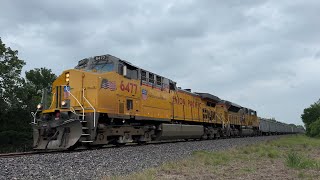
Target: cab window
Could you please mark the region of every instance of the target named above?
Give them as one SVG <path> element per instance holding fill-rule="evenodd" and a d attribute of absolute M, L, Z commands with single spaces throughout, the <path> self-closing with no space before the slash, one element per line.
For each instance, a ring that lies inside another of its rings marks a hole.
<path fill-rule="evenodd" d="M 142 81 L 146 81 L 147 80 L 147 76 L 146 78 L 147 75 L 146 71 L 142 70 L 141 71 L 141 79 Z"/>
<path fill-rule="evenodd" d="M 162 77 L 158 76 L 156 76 L 156 84 L 159 86 L 163 85 L 162 84 Z"/>
<path fill-rule="evenodd" d="M 149 83 L 155 84 L 154 83 L 154 74 L 150 73 L 149 74 Z"/>

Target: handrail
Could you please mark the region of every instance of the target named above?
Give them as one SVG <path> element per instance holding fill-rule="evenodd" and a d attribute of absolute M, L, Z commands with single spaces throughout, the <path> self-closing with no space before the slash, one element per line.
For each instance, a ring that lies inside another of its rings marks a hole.
<path fill-rule="evenodd" d="M 38 111 L 38 108 L 35 113 L 33 112 L 31 112 L 32 117 L 33 115 L 34 121 L 33 119 L 33 124 L 36 124 L 36 115 Z"/>
<path fill-rule="evenodd" d="M 70 111 L 74 114 L 76 114 L 75 109 L 72 107 L 70 107 Z"/>
<path fill-rule="evenodd" d="M 93 120 L 94 120 L 93 125 L 94 129 L 96 125 L 96 109 L 94 107 L 85 96 L 84 92 L 85 94 L 85 87 L 83 90 L 83 97 L 86 101 L 91 107 L 94 111 L 94 115 Z"/>
<path fill-rule="evenodd" d="M 218 117 L 218 120 L 219 118 L 222 123 L 222 126 L 225 127 L 225 123 L 224 118 L 221 117 L 219 113 L 216 113 L 216 117 Z"/>
<path fill-rule="evenodd" d="M 82 109 L 83 110 L 82 113 L 82 120 L 84 120 L 84 108 L 76 97 L 72 94 L 68 88 L 66 88 L 66 91 L 75 99 Z"/>

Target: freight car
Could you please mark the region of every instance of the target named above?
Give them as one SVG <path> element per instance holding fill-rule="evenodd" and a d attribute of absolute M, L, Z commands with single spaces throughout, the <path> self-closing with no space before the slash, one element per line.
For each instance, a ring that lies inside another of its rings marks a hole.
<path fill-rule="evenodd" d="M 167 78 L 138 67 L 126 61 L 110 55 L 103 55 L 82 59 L 74 69 L 64 71 L 53 83 L 49 94 L 44 89 L 42 101 L 38 106 L 32 122 L 33 129 L 34 149 L 38 150 L 49 149 L 72 149 L 80 145 L 89 146 L 101 146 L 107 144 L 123 145 L 130 142 L 144 143 L 156 140 L 181 139 L 211 139 L 221 137 L 261 135 L 258 116 L 256 111 L 219 98 L 211 94 L 199 92 L 195 93 L 188 89 L 178 88 L 173 80 Z M 268 133 L 278 132 L 277 131 L 268 126 Z M 267 133 L 265 129 L 262 133 Z"/>
<path fill-rule="evenodd" d="M 286 134 L 291 134 L 300 133 L 304 133 L 304 129 L 303 127 L 299 127 L 293 124 L 287 124 L 280 122 L 279 122 L 274 119 L 259 118 L 260 122 L 259 130 L 261 135 L 267 135 Z"/>

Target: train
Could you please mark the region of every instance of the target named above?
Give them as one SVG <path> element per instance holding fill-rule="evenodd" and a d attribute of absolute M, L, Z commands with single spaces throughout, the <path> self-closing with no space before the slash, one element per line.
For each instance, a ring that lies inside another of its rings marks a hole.
<path fill-rule="evenodd" d="M 37 104 L 37 110 L 32 113 L 33 145 L 34 150 L 68 150 L 83 146 L 87 147 L 102 146 L 109 144 L 120 146 L 130 143 L 144 144 L 153 141 L 184 139 L 208 139 L 276 134 L 299 133 L 296 125 L 286 125 L 259 118 L 256 111 L 229 101 L 221 99 L 217 96 L 206 92 L 193 92 L 189 89 L 180 89 L 175 81 L 147 70 L 143 69 L 117 57 L 108 54 L 90 57 L 80 60 L 74 69 L 65 70 L 52 84 L 52 88 L 43 90 L 41 103 Z M 280 126 L 285 128 L 275 128 Z"/>
<path fill-rule="evenodd" d="M 295 134 L 299 133 L 300 134 L 304 134 L 305 132 L 305 130 L 303 126 L 297 126 L 293 124 L 288 124 L 281 122 L 274 120 L 276 119 L 259 118 L 260 121 L 259 126 L 259 130 L 261 135 L 268 135 L 287 134 Z"/>

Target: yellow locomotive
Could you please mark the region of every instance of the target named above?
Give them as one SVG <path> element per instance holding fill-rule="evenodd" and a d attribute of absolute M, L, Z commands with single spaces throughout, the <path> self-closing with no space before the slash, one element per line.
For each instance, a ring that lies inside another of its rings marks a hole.
<path fill-rule="evenodd" d="M 169 79 L 138 67 L 111 55 L 104 55 L 82 59 L 75 68 L 63 72 L 52 84 L 52 90 L 48 96 L 44 89 L 42 101 L 34 115 L 33 126 L 34 149 L 71 149 L 79 145 L 92 146 L 99 146 L 109 144 L 121 145 L 132 142 L 144 143 L 156 140 L 181 139 L 211 139 L 219 137 L 225 137 L 249 135 L 257 135 L 259 131 L 259 121 L 256 111 L 249 109 L 228 101 L 222 100 L 216 96 L 206 93 L 194 93 L 189 89 L 182 89 L 177 87 L 175 82 Z"/>

